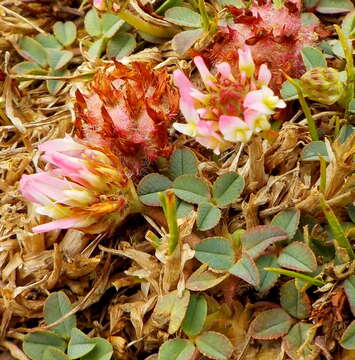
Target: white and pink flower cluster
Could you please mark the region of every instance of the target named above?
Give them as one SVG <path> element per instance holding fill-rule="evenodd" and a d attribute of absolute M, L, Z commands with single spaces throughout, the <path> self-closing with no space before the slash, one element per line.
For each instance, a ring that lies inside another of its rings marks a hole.
<path fill-rule="evenodd" d="M 253 134 L 270 128 L 270 116 L 275 113 L 277 108 L 285 108 L 287 104 L 272 92 L 268 85 L 271 79 L 271 73 L 265 64 L 261 65 L 256 77 L 255 65 L 249 47 L 238 50 L 239 58 L 239 71 L 236 75 L 227 61 L 216 65 L 217 74 L 213 75 L 208 69 L 203 59 L 199 56 L 194 58 L 194 63 L 198 69 L 205 87 L 204 91 L 197 90 L 181 70 L 175 70 L 174 75 L 174 81 L 180 92 L 180 109 L 186 120 L 186 124 L 178 123 L 173 124 L 174 128 L 181 133 L 195 138 L 201 145 L 213 150 L 215 154 L 219 154 L 237 142 L 248 142 Z"/>
<path fill-rule="evenodd" d="M 132 206 L 137 202 L 134 187 L 130 180 L 126 176 L 118 158 L 107 149 L 84 144 L 75 140 L 68 135 L 64 138 L 47 141 L 39 146 L 39 150 L 44 152 L 42 158 L 47 164 L 45 171 L 30 175 L 23 175 L 20 181 L 20 191 L 26 198 L 36 204 L 36 212 L 54 219 L 54 221 L 34 227 L 33 232 L 45 232 L 59 229 L 76 228 L 88 233 L 99 233 L 113 230 L 132 210 Z"/>

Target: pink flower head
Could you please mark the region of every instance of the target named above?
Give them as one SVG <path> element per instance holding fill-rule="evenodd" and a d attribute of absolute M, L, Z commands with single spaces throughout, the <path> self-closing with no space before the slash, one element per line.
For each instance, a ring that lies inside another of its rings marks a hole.
<path fill-rule="evenodd" d="M 213 76 L 200 56 L 194 59 L 206 89 L 196 89 L 191 82 L 181 70 L 174 71 L 174 79 L 180 93 L 180 109 L 187 123 L 174 123 L 173 125 L 176 130 L 186 135 L 193 137 L 201 144 L 207 148 L 212 149 L 216 155 L 231 147 L 236 142 L 248 142 L 253 134 L 270 128 L 269 117 L 274 113 L 276 108 L 281 108 L 287 105 L 276 96 L 268 86 L 271 79 L 271 73 L 266 64 L 260 66 L 257 78 L 254 77 L 255 67 L 249 47 L 245 46 L 242 50 L 238 50 L 239 56 L 239 73 L 236 73 L 229 63 L 223 62 L 216 65 L 216 71 Z"/>
<path fill-rule="evenodd" d="M 39 146 L 39 150 L 44 152 L 43 158 L 47 163 L 45 171 L 31 175 L 23 175 L 20 181 L 20 190 L 23 196 L 37 205 L 36 209 L 37 213 L 51 217 L 54 221 L 34 227 L 33 232 L 43 232 L 58 229 L 76 228 L 89 233 L 97 233 L 114 229 L 131 210 L 130 204 L 135 202 L 130 181 L 125 174 L 122 166 L 117 157 L 112 154 L 109 150 L 78 142 L 69 136 L 64 137 L 66 138 L 47 141 Z"/>

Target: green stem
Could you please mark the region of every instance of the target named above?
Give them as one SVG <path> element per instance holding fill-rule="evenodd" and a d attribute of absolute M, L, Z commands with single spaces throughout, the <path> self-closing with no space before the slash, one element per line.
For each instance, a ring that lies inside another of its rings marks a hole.
<path fill-rule="evenodd" d="M 318 286 L 322 286 L 326 284 L 325 282 L 303 274 L 297 272 L 279 268 L 265 267 L 264 270 L 295 278 L 299 279 L 314 285 Z"/>
<path fill-rule="evenodd" d="M 335 28 L 345 55 L 346 63 L 347 81 L 345 101 L 346 106 L 345 111 L 345 117 L 348 117 L 350 113 L 349 109 L 349 105 L 352 100 L 354 96 L 355 83 L 354 64 L 352 50 L 352 46 L 348 44 L 348 40 L 342 30 L 338 25 L 334 25 Z"/>
<path fill-rule="evenodd" d="M 202 28 L 206 31 L 208 31 L 209 25 L 209 17 L 206 10 L 205 1 L 203 0 L 199 0 L 199 11 L 201 16 L 202 22 Z"/>
<path fill-rule="evenodd" d="M 284 75 L 291 84 L 295 87 L 297 91 L 300 104 L 307 120 L 307 122 L 312 141 L 318 141 L 319 137 L 315 122 L 312 115 L 309 107 L 307 103 L 303 94 L 302 89 L 298 83 L 293 79 L 286 74 L 284 72 Z"/>
<path fill-rule="evenodd" d="M 322 194 L 320 200 L 320 204 L 328 222 L 333 234 L 338 245 L 346 250 L 351 261 L 355 259 L 355 255 L 352 247 L 340 223 L 331 208 L 327 203 Z"/>
<path fill-rule="evenodd" d="M 327 165 L 325 159 L 321 156 L 319 156 L 320 162 L 320 190 L 323 194 L 325 192 L 326 186 L 326 169 Z"/>
<path fill-rule="evenodd" d="M 123 9 L 117 14 L 120 18 L 138 30 L 153 36 L 157 37 L 166 38 L 170 38 L 174 36 L 176 32 L 172 27 L 163 27 L 152 24 L 131 13 L 129 10 Z"/>
<path fill-rule="evenodd" d="M 175 249 L 178 244 L 179 238 L 179 233 L 177 221 L 176 206 L 176 201 L 175 196 L 172 190 L 168 190 L 164 193 L 159 194 L 161 205 L 162 203 L 163 210 L 167 220 L 169 231 L 168 255 L 172 255 Z"/>

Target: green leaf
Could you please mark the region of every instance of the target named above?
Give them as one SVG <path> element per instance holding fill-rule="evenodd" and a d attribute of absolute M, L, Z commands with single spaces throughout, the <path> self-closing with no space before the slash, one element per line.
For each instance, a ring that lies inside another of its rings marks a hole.
<path fill-rule="evenodd" d="M 106 340 L 102 338 L 98 337 L 94 337 L 96 338 L 92 338 L 92 340 L 95 344 L 95 346 L 92 351 L 82 357 L 81 360 L 109 360 L 112 358 L 113 352 L 113 348 L 111 344 Z"/>
<path fill-rule="evenodd" d="M 73 56 L 73 54 L 71 51 L 63 50 L 52 49 L 48 49 L 47 51 L 47 55 L 48 63 L 51 69 L 56 70 L 60 69 L 65 66 L 69 63 Z"/>
<path fill-rule="evenodd" d="M 280 92 L 281 95 L 284 100 L 288 101 L 297 99 L 298 97 L 297 89 L 287 80 L 284 82 L 283 83 Z M 300 82 L 298 81 L 300 80 L 296 79 L 294 80 Z"/>
<path fill-rule="evenodd" d="M 355 222 L 355 206 L 351 204 L 350 203 L 347 207 L 347 212 L 349 216 L 349 217 L 354 224 Z"/>
<path fill-rule="evenodd" d="M 295 281 L 294 279 L 285 283 L 281 286 L 280 293 L 280 303 L 283 308 L 291 315 L 296 318 L 301 320 L 309 317 L 310 313 L 310 308 L 311 306 L 310 301 L 306 293 L 304 292 L 301 293 L 295 286 Z"/>
<path fill-rule="evenodd" d="M 67 353 L 71 359 L 77 359 L 87 354 L 91 351 L 92 351 L 95 346 L 95 342 L 88 336 L 78 329 L 74 327 L 71 331 L 71 337 L 69 342 L 68 347 Z"/>
<path fill-rule="evenodd" d="M 195 341 L 198 349 L 203 355 L 211 359 L 220 360 L 229 360 L 233 352 L 233 346 L 229 339 L 224 335 L 217 332 L 212 331 L 208 331 L 198 336 Z"/>
<path fill-rule="evenodd" d="M 320 50 L 316 48 L 312 47 L 305 47 L 301 50 L 302 58 L 307 70 L 309 70 L 318 67 L 326 67 L 327 65 L 326 59 Z"/>
<path fill-rule="evenodd" d="M 171 340 L 169 340 L 162 345 L 159 350 L 158 356 L 158 360 L 190 360 L 195 350 L 194 345 L 190 341 L 178 338 Z"/>
<path fill-rule="evenodd" d="M 301 21 L 303 26 L 307 26 L 314 25 L 319 23 L 319 18 L 314 14 L 310 12 L 303 12 L 305 13 L 301 13 Z"/>
<path fill-rule="evenodd" d="M 44 305 L 44 318 L 47 325 L 49 325 L 54 322 L 61 318 L 65 315 L 72 310 L 72 306 L 68 297 L 64 292 L 52 292 L 48 297 Z M 54 331 L 61 336 L 69 338 L 71 334 L 71 330 L 76 326 L 76 320 L 75 315 L 71 315 L 71 316 L 63 321 L 59 324 L 53 327 Z"/>
<path fill-rule="evenodd" d="M 195 43 L 198 39 L 199 40 L 204 33 L 203 29 L 199 28 L 195 29 L 183 31 L 180 32 L 174 36 L 171 42 L 172 48 L 181 56 L 188 52 Z"/>
<path fill-rule="evenodd" d="M 292 319 L 282 308 L 278 308 L 265 311 L 256 316 L 256 317 L 252 322 L 249 329 L 252 337 L 256 339 L 265 340 L 277 339 L 277 338 L 281 337 L 287 333 L 292 324 Z"/>
<path fill-rule="evenodd" d="M 131 54 L 134 50 L 137 44 L 136 41 L 135 37 L 131 34 L 123 32 L 123 33 L 119 32 L 110 40 L 109 41 L 107 45 L 107 56 L 110 58 L 120 59 Z"/>
<path fill-rule="evenodd" d="M 62 45 L 66 47 L 71 45 L 75 40 L 77 35 L 77 31 L 76 27 L 74 23 L 70 21 L 66 21 L 65 23 L 61 22 L 56 22 L 53 27 L 53 31 L 56 38 Z"/>
<path fill-rule="evenodd" d="M 105 49 L 107 40 L 103 38 L 100 38 L 92 43 L 89 48 L 87 54 L 89 58 L 93 60 L 93 59 L 98 58 L 100 57 Z"/>
<path fill-rule="evenodd" d="M 186 148 L 182 148 L 184 149 L 179 149 L 175 150 L 170 158 L 169 163 L 169 175 L 174 179 L 182 175 L 197 175 L 198 171 L 197 167 L 198 163 L 197 159 L 194 153 L 190 150 Z"/>
<path fill-rule="evenodd" d="M 173 189 L 176 196 L 185 201 L 189 203 L 200 204 L 200 203 L 208 201 L 210 197 L 208 185 L 203 181 L 196 177 L 192 175 L 182 175 L 175 179 L 173 183 Z"/>
<path fill-rule="evenodd" d="M 57 348 L 49 346 L 44 352 L 43 355 L 43 359 L 58 360 L 70 360 L 70 357 L 65 354 L 62 350 L 60 350 Z"/>
<path fill-rule="evenodd" d="M 306 145 L 303 150 L 301 154 L 301 159 L 304 161 L 319 161 L 319 156 L 323 157 L 325 161 L 329 162 L 330 161 L 326 145 L 323 141 L 312 141 L 311 143 Z"/>
<path fill-rule="evenodd" d="M 49 346 L 52 346 L 60 350 L 65 351 L 66 347 L 66 343 L 64 339 L 59 336 L 55 333 L 50 331 L 40 331 L 28 334 L 24 337 L 23 344 L 23 350 L 27 356 L 31 359 L 36 360 L 47 360 L 49 359 L 44 357 L 44 353 Z"/>
<path fill-rule="evenodd" d="M 161 5 L 155 12 L 155 13 L 159 15 L 163 15 L 165 12 L 167 10 L 172 7 L 181 5 L 183 2 L 183 0 L 165 0 Z"/>
<path fill-rule="evenodd" d="M 347 328 L 343 334 L 343 335 L 340 341 L 340 345 L 344 348 L 350 350 L 355 350 L 355 320 L 352 321 L 352 322 Z"/>
<path fill-rule="evenodd" d="M 172 182 L 166 177 L 162 175 L 155 173 L 151 173 L 144 177 L 139 183 L 137 188 L 137 192 L 140 200 L 143 204 L 151 206 L 160 206 L 159 193 L 164 191 L 172 187 Z"/>
<path fill-rule="evenodd" d="M 42 67 L 46 67 L 47 65 L 47 55 L 46 51 L 40 43 L 33 39 L 27 36 L 23 36 L 19 42 L 19 45 L 21 52 L 26 59 L 34 61 Z"/>
<path fill-rule="evenodd" d="M 215 286 L 219 284 L 229 276 L 229 273 L 222 276 L 218 276 L 214 272 L 207 270 L 208 264 L 204 264 L 199 268 L 187 279 L 186 284 L 186 288 L 192 291 L 204 291 Z"/>
<path fill-rule="evenodd" d="M 317 11 L 321 13 L 328 14 L 334 14 L 346 12 L 350 11 L 354 9 L 354 5 L 352 4 L 351 0 L 320 0 L 316 8 Z"/>
<path fill-rule="evenodd" d="M 353 11 L 346 15 L 342 23 L 342 29 L 344 33 L 348 38 L 353 39 L 355 38 L 355 12 L 353 9 Z"/>
<path fill-rule="evenodd" d="M 258 291 L 261 293 L 265 293 L 266 292 L 274 286 L 278 279 L 280 275 L 279 274 L 267 271 L 263 268 L 268 267 L 273 267 L 273 268 L 278 266 L 278 264 L 276 256 L 272 255 L 261 255 L 256 261 L 256 265 L 259 271 L 260 277 L 260 283 L 258 287 Z"/>
<path fill-rule="evenodd" d="M 292 240 L 297 230 L 300 220 L 300 211 L 297 209 L 293 208 L 286 210 L 282 211 L 279 213 L 272 219 L 271 224 L 282 228 L 288 233 L 288 240 Z"/>
<path fill-rule="evenodd" d="M 177 25 L 189 27 L 194 27 L 198 28 L 201 27 L 201 15 L 196 12 L 188 8 L 184 7 L 172 7 L 165 12 L 165 20 Z"/>
<path fill-rule="evenodd" d="M 299 242 L 293 242 L 282 250 L 279 256 L 278 261 L 279 265 L 286 268 L 297 271 L 306 272 L 312 272 L 316 271 L 317 267 L 317 263 L 316 258 L 312 250 L 306 244 Z"/>
<path fill-rule="evenodd" d="M 115 15 L 110 13 L 105 13 L 102 15 L 101 24 L 101 29 L 104 37 L 106 38 L 110 38 L 114 36 L 120 28 L 124 25 L 124 21 Z"/>
<path fill-rule="evenodd" d="M 339 144 L 344 144 L 348 137 L 351 136 L 354 130 L 354 128 L 352 125 L 348 124 L 344 124 L 341 128 L 338 135 L 337 140 L 341 143 Z"/>
<path fill-rule="evenodd" d="M 171 310 L 170 315 L 169 327 L 168 330 L 169 334 L 173 334 L 177 332 L 179 329 L 185 317 L 189 302 L 190 298 L 190 293 L 188 290 L 184 290 L 183 296 L 179 296 L 177 290 L 176 293 L 176 297 Z"/>
<path fill-rule="evenodd" d="M 194 208 L 194 206 L 182 200 L 178 199 L 176 199 L 177 203 L 176 205 L 177 209 L 176 210 L 177 218 L 183 218 L 189 215 Z"/>
<path fill-rule="evenodd" d="M 204 202 L 204 203 L 199 204 L 197 211 L 197 217 L 196 221 L 197 227 L 200 231 L 205 231 L 211 229 L 217 225 L 220 220 L 221 216 L 221 210 L 212 204 L 208 202 Z"/>
<path fill-rule="evenodd" d="M 252 258 L 256 258 L 264 252 L 268 246 L 278 241 L 285 240 L 288 238 L 287 232 L 283 229 L 279 227 L 270 225 L 260 225 L 248 230 L 242 235 L 241 240 L 244 251 L 248 253 Z"/>
<path fill-rule="evenodd" d="M 93 8 L 89 11 L 88 11 L 84 19 L 84 23 L 85 29 L 88 34 L 93 37 L 100 37 L 102 33 L 101 22 L 98 14 L 95 8 Z"/>
<path fill-rule="evenodd" d="M 51 95 L 55 95 L 65 84 L 65 81 L 61 80 L 48 80 L 46 81 L 47 85 L 47 88 L 49 92 Z M 48 72 L 48 76 L 64 76 L 69 75 L 69 71 L 65 69 L 61 69 L 57 70 L 52 70 Z"/>
<path fill-rule="evenodd" d="M 242 279 L 257 288 L 260 284 L 260 275 L 257 267 L 253 259 L 246 253 L 244 253 L 238 262 L 233 265 L 229 270 L 230 273 Z"/>
<path fill-rule="evenodd" d="M 303 346 L 309 338 L 308 332 L 312 329 L 312 325 L 307 323 L 303 323 L 299 322 L 293 326 L 289 332 L 285 337 L 286 349 L 287 354 L 293 359 L 308 359 L 308 357 L 312 351 L 309 347 L 309 345 Z"/>
<path fill-rule="evenodd" d="M 353 275 L 346 279 L 344 283 L 344 288 L 350 307 L 353 314 L 355 317 L 355 275 Z"/>
<path fill-rule="evenodd" d="M 182 329 L 184 333 L 191 337 L 191 336 L 195 336 L 199 334 L 202 330 L 206 320 L 207 312 L 207 301 L 203 295 L 191 294 L 190 300 L 186 314 L 182 324 Z"/>
<path fill-rule="evenodd" d="M 200 262 L 207 263 L 211 267 L 218 270 L 227 270 L 234 262 L 234 254 L 232 246 L 229 240 L 225 238 L 221 237 L 210 237 L 203 240 L 196 246 L 195 252 L 195 256 Z"/>
<path fill-rule="evenodd" d="M 238 174 L 234 172 L 230 172 L 222 175 L 217 178 L 213 185 L 212 194 L 213 192 L 213 197 L 219 206 L 225 206 L 231 204 L 237 200 L 242 192 L 244 188 L 244 181 L 243 177 Z"/>
<path fill-rule="evenodd" d="M 55 49 L 59 50 L 63 47 L 62 46 L 53 35 L 49 34 L 39 34 L 34 37 L 34 38 L 37 42 L 41 44 L 45 49 Z"/>
<path fill-rule="evenodd" d="M 12 66 L 11 71 L 18 74 L 35 74 L 33 75 L 40 74 L 46 74 L 46 70 L 42 69 L 37 63 L 26 61 L 16 64 L 13 68 Z"/>

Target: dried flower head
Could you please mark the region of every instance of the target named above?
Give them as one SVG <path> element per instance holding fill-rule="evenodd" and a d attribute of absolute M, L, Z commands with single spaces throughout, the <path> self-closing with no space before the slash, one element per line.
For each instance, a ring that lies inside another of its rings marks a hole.
<path fill-rule="evenodd" d="M 20 190 L 25 197 L 37 205 L 36 210 L 38 214 L 45 215 L 54 219 L 54 221 L 34 227 L 33 232 L 45 232 L 57 229 L 75 228 L 88 233 L 98 233 L 106 231 L 111 231 L 130 213 L 136 211 L 139 205 L 133 184 L 125 174 L 125 170 L 118 158 L 107 149 L 85 144 L 75 140 L 69 136 L 64 137 L 66 138 L 47 141 L 39 146 L 39 150 L 44 152 L 43 159 L 47 163 L 45 171 L 30 175 L 23 175 L 20 181 Z"/>
<path fill-rule="evenodd" d="M 218 154 L 222 151 L 229 148 L 236 142 L 247 142 L 253 134 L 270 128 L 269 118 L 278 109 L 286 106 L 285 102 L 279 99 L 268 86 L 271 79 L 271 73 L 266 65 L 260 66 L 257 77 L 255 73 L 255 65 L 249 47 L 239 50 L 239 72 L 234 71 L 227 62 L 216 64 L 216 75 L 211 74 L 202 58 L 198 56 L 193 59 L 199 71 L 205 87 L 204 91 L 197 90 L 181 70 L 174 71 L 174 78 L 180 92 L 180 108 L 187 124 L 173 123 L 174 128 L 182 133 L 196 138 L 199 143 Z"/>
<path fill-rule="evenodd" d="M 178 95 L 175 88 L 170 84 L 170 76 L 164 71 L 154 71 L 149 64 L 135 62 L 128 66 L 115 62 L 114 70 L 106 69 L 98 73 L 93 80 L 91 86 L 92 91 L 87 95 L 82 94 L 78 91 L 76 95 L 77 100 L 76 107 L 77 118 L 75 125 L 78 136 L 92 143 L 109 147 L 135 175 L 139 174 L 144 163 L 154 161 L 160 156 L 169 156 L 171 149 L 168 137 L 168 131 L 172 117 L 178 112 Z"/>
<path fill-rule="evenodd" d="M 236 50 L 246 45 L 249 45 L 256 65 L 267 64 L 273 76 L 270 86 L 276 92 L 284 80 L 280 71 L 281 69 L 293 77 L 300 77 L 305 70 L 301 55 L 302 47 L 314 45 L 318 39 L 317 28 L 318 24 L 304 26 L 301 21 L 301 0 L 286 0 L 280 9 L 275 7 L 271 0 L 255 1 L 249 9 L 240 9 L 230 6 L 228 8 L 234 18 L 234 25 L 226 27 L 221 27 L 215 44 L 209 54 L 209 58 L 214 62 L 228 61 L 233 66 L 237 61 Z"/>

